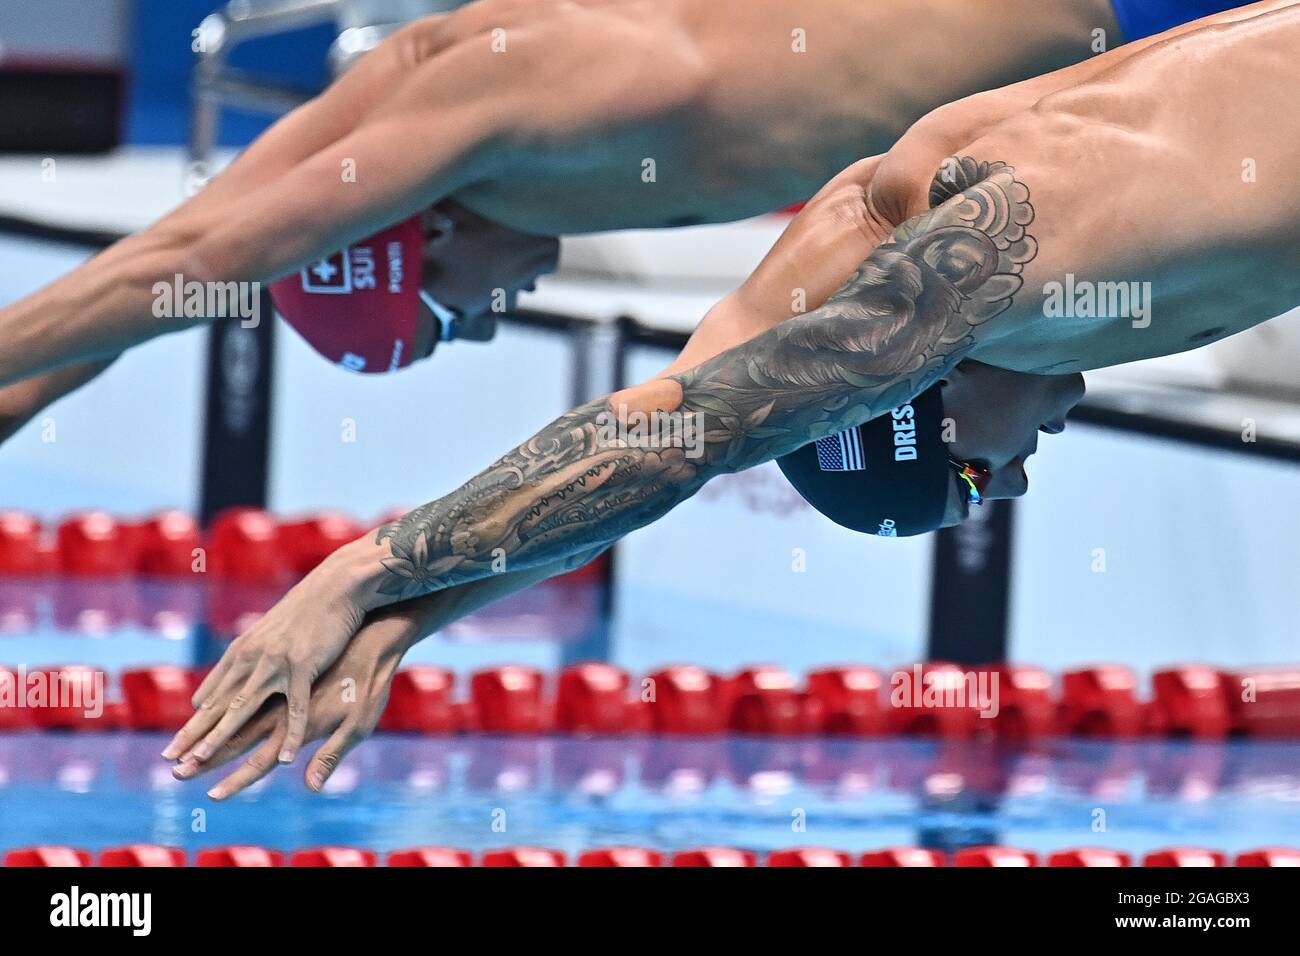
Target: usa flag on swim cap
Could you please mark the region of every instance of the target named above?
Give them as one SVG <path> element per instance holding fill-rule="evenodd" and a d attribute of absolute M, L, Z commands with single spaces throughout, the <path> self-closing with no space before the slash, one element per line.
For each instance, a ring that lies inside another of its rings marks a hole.
<path fill-rule="evenodd" d="M 778 465 L 792 485 L 811 506 L 841 526 L 877 537 L 905 537 L 937 530 L 943 523 L 950 493 L 957 478 L 950 465 L 943 430 L 944 417 L 941 384 L 936 384 L 904 405 L 852 429 L 816 440 L 778 459 Z"/>
<path fill-rule="evenodd" d="M 819 469 L 824 472 L 843 472 L 864 470 L 866 466 L 860 431 L 855 427 L 836 435 L 826 437 L 815 442 Z"/>

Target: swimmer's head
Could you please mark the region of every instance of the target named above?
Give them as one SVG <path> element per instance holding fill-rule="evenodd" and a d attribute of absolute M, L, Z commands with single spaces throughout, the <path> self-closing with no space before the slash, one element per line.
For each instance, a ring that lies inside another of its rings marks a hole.
<path fill-rule="evenodd" d="M 1023 461 L 1036 451 L 1039 431 L 1054 433 L 1063 429 L 1065 417 L 1083 395 L 1082 377 L 1024 375 L 969 361 L 963 362 L 938 383 L 886 414 L 814 442 L 778 459 L 778 465 L 792 485 L 812 507 L 837 524 L 862 533 L 887 537 L 910 537 L 958 524 L 971 513 L 971 507 L 992 499 L 1016 497 L 1028 490 Z"/>
<path fill-rule="evenodd" d="M 554 238 L 530 235 L 495 224 L 447 200 L 421 214 L 407 219 L 316 262 L 272 285 L 269 291 L 281 316 L 317 353 L 353 373 L 389 374 L 430 356 L 440 342 L 464 339 L 484 342 L 494 337 L 496 316 L 513 309 L 519 292 L 557 267 L 559 243 Z"/>
<path fill-rule="evenodd" d="M 491 338 L 497 314 L 514 309 L 520 292 L 531 289 L 539 278 L 555 271 L 558 265 L 559 241 L 553 237 L 524 233 L 496 223 L 452 201 L 447 199 L 427 211 L 423 218 L 425 238 L 425 267 L 423 287 L 436 301 L 459 316 L 455 337 L 474 340 Z M 431 314 L 423 313 L 416 341 L 416 354 L 427 357 L 443 330 Z"/>
<path fill-rule="evenodd" d="M 945 418 L 951 419 L 953 430 L 948 448 L 952 458 L 987 469 L 990 474 L 982 495 L 986 499 L 1009 499 L 1024 495 L 1029 487 L 1024 462 L 1037 451 L 1039 433 L 1056 434 L 1064 429 L 1067 416 L 1085 394 L 1084 378 L 1079 374 L 1041 375 L 1015 372 L 966 359 L 951 371 L 941 382 Z M 957 525 L 969 514 L 967 485 L 955 473 L 943 526 Z"/>

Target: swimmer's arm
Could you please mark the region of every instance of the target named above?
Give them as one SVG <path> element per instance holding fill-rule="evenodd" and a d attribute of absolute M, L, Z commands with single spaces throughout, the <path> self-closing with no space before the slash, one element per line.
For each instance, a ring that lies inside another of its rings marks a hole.
<path fill-rule="evenodd" d="M 493 175 L 501 136 L 523 124 L 519 117 L 529 106 L 526 78 L 542 51 L 521 34 L 512 47 L 518 55 L 494 57 L 488 38 L 460 43 L 410 67 L 349 132 L 298 159 L 289 169 L 220 180 L 221 203 L 196 198 L 152 227 L 117 244 L 46 287 L 0 309 L 0 386 L 85 360 L 102 360 L 156 337 L 206 323 L 220 317 L 155 315 L 159 284 L 173 285 L 177 275 L 198 283 L 263 283 L 274 281 L 457 191 L 468 183 Z"/>
<path fill-rule="evenodd" d="M 1007 308 L 1020 285 L 1019 272 L 1037 250 L 1026 229 L 1033 219 L 1027 191 L 1008 166 L 968 163 L 969 186 L 895 230 L 890 240 L 872 253 L 846 285 L 817 311 L 791 320 L 692 369 L 590 402 L 560 418 L 455 492 L 414 511 L 336 553 L 323 569 L 359 608 L 367 610 L 490 576 L 503 559 L 514 570 L 550 563 L 591 548 L 603 547 L 666 514 L 717 475 L 747 469 L 886 412 L 930 386 L 975 346 L 980 326 Z M 674 412 L 677 441 L 659 442 L 635 436 L 636 413 Z M 1001 248 L 997 272 L 966 273 L 972 249 Z M 938 263 L 962 283 L 962 296 L 925 263 Z"/>
<path fill-rule="evenodd" d="M 602 546 L 555 562 L 492 575 L 388 606 L 383 613 L 389 618 L 401 617 L 405 626 L 405 639 L 409 647 L 462 619 L 497 602 L 550 579 L 579 569 L 599 557 L 607 548 Z"/>

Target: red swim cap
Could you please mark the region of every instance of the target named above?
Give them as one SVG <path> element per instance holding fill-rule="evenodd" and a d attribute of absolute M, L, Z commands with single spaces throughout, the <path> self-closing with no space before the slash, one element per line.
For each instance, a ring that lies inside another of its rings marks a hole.
<path fill-rule="evenodd" d="M 361 373 L 388 373 L 400 369 L 425 356 L 415 354 L 415 344 L 422 313 L 433 311 L 423 299 L 424 239 L 422 217 L 418 215 L 302 269 L 299 274 L 271 285 L 270 294 L 279 313 L 318 353 L 346 369 Z"/>

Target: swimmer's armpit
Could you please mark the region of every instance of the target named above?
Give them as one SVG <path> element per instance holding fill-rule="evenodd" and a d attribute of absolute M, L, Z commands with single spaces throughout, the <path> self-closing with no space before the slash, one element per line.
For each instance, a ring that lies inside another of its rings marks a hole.
<path fill-rule="evenodd" d="M 931 188 L 931 210 L 905 223 L 863 263 L 851 280 L 816 311 L 794 319 L 683 374 L 653 381 L 587 404 L 561 417 L 455 492 L 380 528 L 374 544 L 388 548 L 366 582 L 378 606 L 508 570 L 555 561 L 610 542 L 661 517 L 716 475 L 746 469 L 873 418 L 905 402 L 934 383 L 975 345 L 979 328 L 1009 308 L 1023 281 L 1020 274 L 1037 253 L 1029 191 L 1009 165 L 956 158 L 946 161 Z"/>

